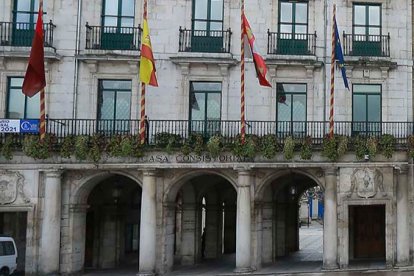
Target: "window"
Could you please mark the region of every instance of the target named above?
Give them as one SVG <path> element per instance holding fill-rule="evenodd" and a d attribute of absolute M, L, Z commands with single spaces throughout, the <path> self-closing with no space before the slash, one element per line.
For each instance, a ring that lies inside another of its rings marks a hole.
<path fill-rule="evenodd" d="M 192 43 L 191 47 L 193 52 L 221 52 L 223 47 L 223 11 L 224 5 L 223 0 L 193 0 L 192 31 Z"/>
<path fill-rule="evenodd" d="M 13 28 L 13 33 L 12 40 L 14 46 L 29 46 L 31 45 L 34 32 L 35 24 L 37 21 L 37 17 L 39 5 L 39 0 L 14 0 L 13 21 L 14 21 Z M 43 6 L 46 7 L 46 2 L 45 0 Z"/>
<path fill-rule="evenodd" d="M 11 119 L 38 119 L 40 116 L 40 93 L 38 93 L 34 96 L 30 98 L 24 95 L 22 91 L 23 77 L 9 77 L 8 80 L 8 92 L 6 112 L 6 118 Z"/>
<path fill-rule="evenodd" d="M 381 132 L 381 85 L 353 85 L 353 107 L 352 111 L 353 125 L 352 129 L 354 134 L 372 134 L 376 132 Z"/>
<path fill-rule="evenodd" d="M 131 80 L 100 80 L 99 83 L 98 108 L 98 130 L 105 132 L 113 132 L 120 133 L 129 131 L 131 100 Z"/>
<path fill-rule="evenodd" d="M 101 45 L 102 49 L 132 49 L 134 46 L 134 24 L 135 0 L 103 0 L 102 21 L 103 30 L 102 31 L 102 38 Z"/>
<path fill-rule="evenodd" d="M 221 108 L 221 94 L 222 84 L 219 82 L 191 82 L 190 101 L 190 115 L 191 131 L 202 133 L 206 138 L 220 132 Z"/>
<path fill-rule="evenodd" d="M 381 54 L 381 6 L 372 4 L 353 4 L 353 55 L 370 56 L 377 56 Z"/>
<path fill-rule="evenodd" d="M 9 241 L 3 241 L 1 242 L 0 243 L 0 256 L 8 256 L 13 255 L 15 254 L 15 250 L 13 242 Z"/>
<path fill-rule="evenodd" d="M 278 39 L 278 47 L 277 52 L 280 54 L 306 54 L 308 51 L 308 1 L 291 1 L 281 0 L 279 7 L 279 21 L 278 26 L 279 30 Z"/>
<path fill-rule="evenodd" d="M 278 83 L 277 86 L 277 130 L 279 135 L 286 136 L 292 135 L 304 137 L 306 134 L 306 102 L 307 104 L 306 95 L 307 88 L 306 84 L 288 84 Z"/>

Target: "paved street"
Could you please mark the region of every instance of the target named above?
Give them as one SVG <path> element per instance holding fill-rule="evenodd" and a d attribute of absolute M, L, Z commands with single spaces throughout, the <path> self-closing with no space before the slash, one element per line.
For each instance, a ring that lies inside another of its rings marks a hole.
<path fill-rule="evenodd" d="M 279 259 L 279 261 L 273 264 L 265 266 L 263 268 L 247 275 L 297 275 L 316 276 L 335 275 L 342 276 L 365 275 L 391 276 L 404 275 L 414 275 L 414 267 L 409 271 L 387 271 L 385 267 L 384 263 L 355 263 L 350 265 L 349 271 L 343 272 L 322 272 L 323 241 L 323 227 L 315 221 L 309 229 L 306 225 L 300 228 L 300 251 L 297 252 L 285 258 Z M 178 267 L 168 275 L 173 276 L 190 276 L 195 275 L 206 276 L 221 275 L 219 276 L 236 275 L 233 271 L 235 264 L 235 254 L 226 256 L 222 260 L 207 261 L 193 266 L 185 267 Z M 136 269 L 132 268 L 119 269 L 113 270 L 102 270 L 85 273 L 85 275 L 93 276 L 102 275 L 136 275 Z"/>

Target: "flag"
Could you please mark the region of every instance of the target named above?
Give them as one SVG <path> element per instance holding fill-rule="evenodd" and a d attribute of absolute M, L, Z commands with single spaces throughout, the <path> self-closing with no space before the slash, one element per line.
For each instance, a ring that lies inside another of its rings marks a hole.
<path fill-rule="evenodd" d="M 337 26 L 335 14 L 334 17 L 334 22 L 335 42 L 335 58 L 338 62 L 338 65 L 341 70 L 342 76 L 344 82 L 344 86 L 349 90 L 348 80 L 347 80 L 345 64 L 344 63 L 344 59 L 341 45 L 340 38 Z"/>
<path fill-rule="evenodd" d="M 43 14 L 42 5 L 39 5 L 38 15 L 34 37 L 32 42 L 32 46 L 30 55 L 29 62 L 23 83 L 22 90 L 25 95 L 29 97 L 33 96 L 46 86 L 44 64 L 44 52 L 43 23 L 42 16 Z"/>
<path fill-rule="evenodd" d="M 266 78 L 267 69 L 266 66 L 265 62 L 261 55 L 257 52 L 254 46 L 255 38 L 245 15 L 243 13 L 242 18 L 243 22 L 242 23 L 243 25 L 244 35 L 247 36 L 248 41 L 252 54 L 257 76 L 259 80 L 259 84 L 263 86 L 266 86 L 271 87 L 271 85 Z"/>
<path fill-rule="evenodd" d="M 148 84 L 152 86 L 158 86 L 156 75 L 156 71 L 154 59 L 152 49 L 149 32 L 148 23 L 146 18 L 144 18 L 143 23 L 143 28 L 141 44 L 141 49 L 140 72 L 140 81 L 145 84 Z"/>

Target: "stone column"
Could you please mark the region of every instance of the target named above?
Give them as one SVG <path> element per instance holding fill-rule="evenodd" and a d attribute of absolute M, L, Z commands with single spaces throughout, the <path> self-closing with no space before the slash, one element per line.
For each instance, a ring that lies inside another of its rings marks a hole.
<path fill-rule="evenodd" d="M 156 175 L 155 171 L 143 171 L 143 183 L 142 192 L 141 209 L 140 232 L 139 264 L 139 275 L 154 275 L 155 271 L 156 255 L 156 185 Z"/>
<path fill-rule="evenodd" d="M 247 272 L 251 271 L 251 214 L 250 189 L 250 183 L 251 181 L 250 172 L 246 170 L 239 170 L 238 173 L 237 205 L 237 213 L 236 246 L 236 267 L 235 271 L 240 273 Z"/>
<path fill-rule="evenodd" d="M 409 247 L 410 243 L 409 234 L 409 218 L 408 214 L 409 210 L 408 201 L 408 170 L 407 166 L 403 166 L 399 171 L 396 195 L 397 199 L 397 257 L 397 266 L 407 266 L 409 263 Z"/>
<path fill-rule="evenodd" d="M 337 167 L 332 167 L 325 170 L 325 182 L 324 205 L 324 217 L 323 240 L 323 265 L 324 269 L 334 269 L 338 267 L 337 258 L 337 240 L 338 236 L 337 229 L 337 188 L 336 190 L 337 182 Z"/>
<path fill-rule="evenodd" d="M 39 271 L 41 275 L 54 275 L 59 273 L 60 253 L 60 239 L 61 217 L 61 176 L 62 172 L 58 170 L 44 171 L 44 193 L 43 216 L 41 235 L 40 257 L 39 264 L 40 262 Z"/>

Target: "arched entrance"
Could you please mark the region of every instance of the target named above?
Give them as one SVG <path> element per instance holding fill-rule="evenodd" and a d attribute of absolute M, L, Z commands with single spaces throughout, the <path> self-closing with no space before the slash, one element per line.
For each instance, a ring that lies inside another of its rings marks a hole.
<path fill-rule="evenodd" d="M 112 174 L 95 185 L 87 198 L 87 204 L 85 240 L 84 261 L 84 268 L 89 269 L 101 269 L 121 267 L 132 267 L 130 268 L 138 271 L 141 202 L 141 197 L 142 191 L 139 185 L 133 180 L 125 176 L 116 174 Z"/>
<path fill-rule="evenodd" d="M 235 189 L 231 183 L 221 176 L 213 174 L 205 174 L 197 176 L 185 181 L 175 196 L 174 229 L 174 268 L 199 264 L 231 264 L 234 268 L 236 247 L 236 208 L 237 194 Z"/>
<path fill-rule="evenodd" d="M 298 172 L 290 172 L 271 180 L 267 186 L 263 188 L 261 199 L 261 220 L 262 224 L 261 241 L 261 262 L 264 266 L 268 265 L 282 267 L 284 263 L 294 264 L 300 261 L 302 269 L 310 270 L 316 267 L 322 267 L 323 257 L 323 216 L 312 220 L 311 205 L 323 202 L 323 189 L 319 187 L 317 182 L 308 176 Z M 317 211 L 321 212 L 322 207 Z M 304 262 L 308 263 L 304 267 Z"/>

